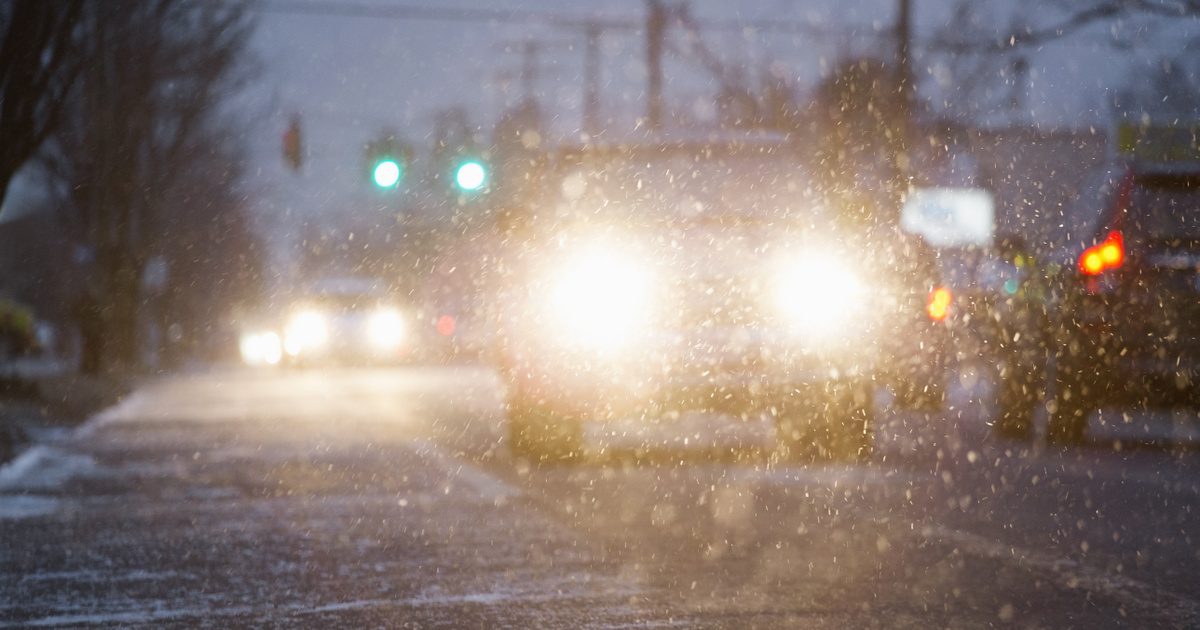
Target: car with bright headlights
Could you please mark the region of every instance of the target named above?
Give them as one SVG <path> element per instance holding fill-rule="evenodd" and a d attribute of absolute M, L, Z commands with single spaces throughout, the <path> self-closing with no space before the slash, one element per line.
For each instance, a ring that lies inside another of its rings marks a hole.
<path fill-rule="evenodd" d="M 895 226 L 846 216 L 819 192 L 799 146 L 769 138 L 657 142 L 565 149 L 547 158 L 541 196 L 509 223 L 497 317 L 501 371 L 507 381 L 510 447 L 517 455 L 539 460 L 576 458 L 583 452 L 582 423 L 597 418 L 637 418 L 660 423 L 693 409 L 773 419 L 781 452 L 793 457 L 867 458 L 872 449 L 875 388 L 891 384 L 901 404 L 922 404 L 940 398 L 945 335 L 943 323 L 953 298 L 938 282 L 933 251 Z"/>
<path fill-rule="evenodd" d="M 281 360 L 288 365 L 316 365 L 338 363 L 389 363 L 408 359 L 414 351 L 412 317 L 377 279 L 335 278 L 320 281 L 301 297 L 295 299 L 285 314 L 277 337 L 282 351 Z"/>

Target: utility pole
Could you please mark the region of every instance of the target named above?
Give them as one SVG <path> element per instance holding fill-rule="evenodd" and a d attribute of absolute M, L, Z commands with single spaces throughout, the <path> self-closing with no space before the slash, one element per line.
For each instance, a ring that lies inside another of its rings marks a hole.
<path fill-rule="evenodd" d="M 536 99 L 536 87 L 538 83 L 538 72 L 539 68 L 538 57 L 540 50 L 539 42 L 531 39 L 524 42 L 523 49 L 522 58 L 521 81 L 524 98 L 531 100 Z"/>
<path fill-rule="evenodd" d="M 1013 77 L 1012 86 L 1009 96 L 1009 108 L 1012 113 L 1018 115 L 1024 112 L 1025 99 L 1029 89 L 1029 64 L 1024 55 L 1019 55 L 1011 62 L 1010 67 Z"/>
<path fill-rule="evenodd" d="M 667 20 L 667 10 L 660 0 L 648 0 L 646 20 L 646 24 L 647 90 L 647 123 L 650 130 L 656 131 L 662 128 L 662 61 Z"/>
<path fill-rule="evenodd" d="M 912 39 L 911 23 L 912 5 L 912 0 L 898 0 L 896 28 L 896 52 L 898 80 L 902 106 L 906 117 L 911 116 L 914 100 L 914 89 L 910 54 Z"/>
<path fill-rule="evenodd" d="M 898 117 L 901 128 L 902 147 L 896 157 L 897 173 L 903 178 L 911 172 L 910 153 L 915 144 L 916 136 L 915 106 L 916 99 L 911 57 L 913 36 L 912 31 L 912 0 L 898 0 L 896 24 L 895 28 L 897 75 L 898 89 L 900 99 Z"/>
<path fill-rule="evenodd" d="M 555 67 L 547 69 L 542 63 L 542 54 L 552 48 L 574 48 L 575 41 L 567 40 L 543 40 L 526 38 L 518 41 L 501 43 L 496 46 L 497 50 L 506 53 L 518 52 L 521 56 L 520 69 L 515 73 L 520 85 L 521 98 L 526 101 L 536 101 L 540 81 L 545 73 L 555 74 Z M 496 74 L 497 78 L 502 78 L 505 83 L 512 78 L 514 73 L 508 71 Z"/>
<path fill-rule="evenodd" d="M 597 22 L 591 21 L 585 25 L 584 76 L 583 112 L 583 129 L 589 136 L 594 138 L 600 131 L 600 92 L 599 88 L 600 78 L 600 46 L 601 28 Z"/>

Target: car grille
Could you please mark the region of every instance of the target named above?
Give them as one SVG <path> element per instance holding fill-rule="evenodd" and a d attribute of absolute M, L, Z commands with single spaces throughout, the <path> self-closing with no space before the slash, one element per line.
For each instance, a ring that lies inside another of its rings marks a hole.
<path fill-rule="evenodd" d="M 763 292 L 753 284 L 731 276 L 707 278 L 685 283 L 675 289 L 675 303 L 679 306 L 677 326 L 682 332 L 714 328 L 756 326 L 764 321 Z"/>

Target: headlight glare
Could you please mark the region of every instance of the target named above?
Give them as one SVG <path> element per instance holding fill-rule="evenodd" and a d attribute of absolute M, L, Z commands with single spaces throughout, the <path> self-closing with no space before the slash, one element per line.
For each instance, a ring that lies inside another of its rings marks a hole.
<path fill-rule="evenodd" d="M 609 248 L 598 247 L 583 251 L 554 272 L 550 281 L 548 295 L 549 317 L 560 341 L 594 350 L 602 350 L 623 346 L 632 340 L 648 318 L 652 300 L 653 283 L 651 271 L 634 258 Z"/>
<path fill-rule="evenodd" d="M 367 322 L 367 333 L 370 344 L 377 349 L 387 351 L 393 351 L 399 348 L 405 339 L 406 327 L 404 319 L 399 311 L 389 308 L 383 308 L 372 313 Z"/>
<path fill-rule="evenodd" d="M 779 311 L 797 332 L 806 336 L 826 336 L 837 332 L 854 321 L 861 310 L 867 292 L 864 283 L 854 270 L 834 256 L 815 254 L 809 254 L 787 261 L 779 272 L 775 290 L 775 297 Z"/>
<path fill-rule="evenodd" d="M 285 331 L 284 347 L 288 354 L 295 356 L 304 351 L 323 347 L 328 342 L 328 325 L 325 317 L 320 311 L 300 311 L 291 318 Z"/>
<path fill-rule="evenodd" d="M 275 365 L 282 359 L 282 343 L 277 333 L 270 331 L 243 334 L 240 339 L 239 348 L 243 361 L 249 365 Z"/>

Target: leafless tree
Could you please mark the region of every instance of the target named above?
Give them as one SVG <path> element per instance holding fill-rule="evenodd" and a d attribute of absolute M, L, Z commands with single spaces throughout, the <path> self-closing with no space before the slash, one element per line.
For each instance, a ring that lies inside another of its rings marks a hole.
<path fill-rule="evenodd" d="M 4 200 L 9 185 L 14 175 L 33 155 L 55 129 L 81 63 L 77 23 L 83 0 L 11 0 L 0 4 L 0 203 Z"/>
<path fill-rule="evenodd" d="M 221 191 L 238 185 L 232 170 L 221 173 L 197 165 L 226 161 L 238 134 L 224 111 L 226 99 L 249 79 L 247 45 L 255 22 L 247 3 L 194 0 L 144 0 L 130 3 L 88 3 L 81 12 L 79 29 L 88 57 L 67 117 L 45 153 L 44 165 L 69 203 L 72 218 L 95 253 L 95 317 L 102 321 L 104 356 L 117 364 L 134 363 L 137 322 L 142 301 L 141 283 L 146 263 L 160 252 L 166 236 L 175 228 L 190 227 L 175 214 L 180 207 L 197 208 L 193 195 L 222 198 Z"/>
<path fill-rule="evenodd" d="M 1003 4 L 983 3 L 972 0 L 958 0 L 946 25 L 923 44 L 928 66 L 939 66 L 947 75 L 947 83 L 953 87 L 953 96 L 940 107 L 951 115 L 971 114 L 973 110 L 992 110 L 1021 102 L 1017 95 L 1023 88 L 1024 72 L 1028 67 L 1028 57 L 1044 45 L 1063 40 L 1084 38 L 1098 48 L 1130 49 L 1150 42 L 1177 18 L 1200 18 L 1200 0 L 1023 0 Z"/>
<path fill-rule="evenodd" d="M 807 113 L 814 140 L 812 155 L 815 173 L 823 186 L 829 203 L 837 205 L 840 216 L 850 220 L 891 221 L 897 217 L 877 216 L 878 209 L 891 206 L 902 176 L 896 167 L 897 157 L 905 151 L 904 122 L 894 105 L 899 82 L 894 69 L 879 59 L 859 58 L 844 61 L 815 87 Z"/>

